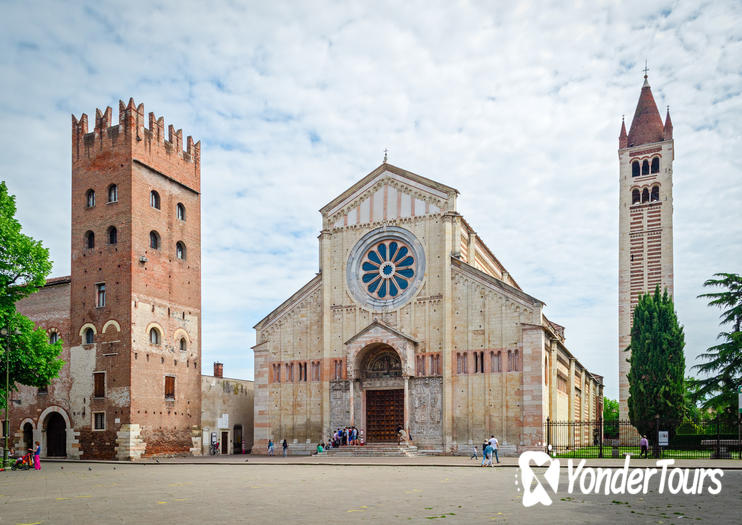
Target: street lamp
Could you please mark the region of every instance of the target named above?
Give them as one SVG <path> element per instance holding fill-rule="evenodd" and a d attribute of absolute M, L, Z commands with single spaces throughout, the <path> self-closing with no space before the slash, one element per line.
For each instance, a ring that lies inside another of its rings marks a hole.
<path fill-rule="evenodd" d="M 6 343 L 5 355 L 6 359 L 5 390 L 5 410 L 3 430 L 4 436 L 3 463 L 2 464 L 3 468 L 7 468 L 9 465 L 9 448 L 8 444 L 10 429 L 10 424 L 8 412 L 10 391 L 9 390 L 9 379 L 10 357 L 10 341 L 8 329 L 2 328 L 0 332 L 2 336 L 7 338 Z M 20 331 L 17 329 L 12 333 L 15 335 L 20 335 Z"/>

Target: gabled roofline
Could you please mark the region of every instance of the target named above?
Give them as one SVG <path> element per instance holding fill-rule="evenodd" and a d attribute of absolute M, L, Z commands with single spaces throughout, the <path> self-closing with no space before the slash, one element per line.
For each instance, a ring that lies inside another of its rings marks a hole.
<path fill-rule="evenodd" d="M 383 329 L 391 332 L 403 338 L 408 340 L 416 345 L 419 344 L 419 341 L 408 335 L 392 327 L 381 321 L 377 318 L 375 318 L 371 323 L 349 339 L 343 344 L 347 345 L 351 343 L 373 328 L 377 326 Z"/>
<path fill-rule="evenodd" d="M 482 247 L 493 260 L 500 266 L 502 270 L 508 273 L 508 275 L 515 285 L 516 288 L 522 291 L 521 287 L 519 286 L 517 282 L 512 275 L 499 260 L 489 248 L 482 237 L 477 234 L 477 238 L 480 242 Z M 464 217 L 463 215 L 460 215 L 461 220 L 464 225 L 472 232 L 476 232 L 474 229 Z"/>
<path fill-rule="evenodd" d="M 59 277 L 50 278 L 45 281 L 44 287 L 54 286 L 56 285 L 67 284 L 71 283 L 71 276 L 61 276 Z"/>
<path fill-rule="evenodd" d="M 383 163 L 373 170 L 319 210 L 323 215 L 330 211 L 372 180 L 381 174 L 387 171 L 414 181 L 434 188 L 448 195 L 457 195 L 460 193 L 456 189 L 414 173 L 387 163 Z"/>
<path fill-rule="evenodd" d="M 323 274 L 319 273 L 316 276 L 272 311 L 252 327 L 255 329 L 261 329 L 263 324 L 269 321 L 271 321 L 280 316 L 286 308 L 297 300 L 310 292 L 321 283 L 322 275 Z"/>
<path fill-rule="evenodd" d="M 479 278 L 508 294 L 514 296 L 524 302 L 526 302 L 533 306 L 539 305 L 544 306 L 544 302 L 503 281 L 492 276 L 454 257 L 450 257 L 452 265 L 461 270 L 467 272 L 475 277 Z"/>

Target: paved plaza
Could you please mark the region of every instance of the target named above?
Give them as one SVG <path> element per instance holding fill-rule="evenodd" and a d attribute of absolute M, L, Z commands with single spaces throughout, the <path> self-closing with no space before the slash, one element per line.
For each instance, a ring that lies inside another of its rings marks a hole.
<path fill-rule="evenodd" d="M 711 523 L 737 523 L 742 509 L 742 470 L 725 470 L 722 491 L 718 496 L 688 496 L 650 493 L 645 496 L 567 496 L 564 478 L 552 507 L 523 508 L 516 483 L 517 467 L 477 468 L 465 458 L 443 458 L 451 465 L 412 464 L 387 458 L 384 465 L 360 461 L 355 464 L 311 464 L 308 458 L 250 458 L 246 463 L 243 456 L 197 464 L 192 463 L 129 464 L 66 462 L 45 462 L 42 471 L 0 472 L 0 524 L 4 524 L 211 523 L 358 523 L 426 522 L 434 519 L 448 522 L 557 523 L 684 523 L 689 520 Z"/>

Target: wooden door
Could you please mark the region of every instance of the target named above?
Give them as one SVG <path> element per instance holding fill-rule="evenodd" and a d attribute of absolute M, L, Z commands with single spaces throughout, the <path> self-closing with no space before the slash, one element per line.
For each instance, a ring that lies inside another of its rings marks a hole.
<path fill-rule="evenodd" d="M 368 442 L 396 442 L 398 438 L 397 428 L 402 427 L 404 423 L 404 390 L 399 388 L 394 390 L 370 390 L 366 392 L 366 425 Z"/>

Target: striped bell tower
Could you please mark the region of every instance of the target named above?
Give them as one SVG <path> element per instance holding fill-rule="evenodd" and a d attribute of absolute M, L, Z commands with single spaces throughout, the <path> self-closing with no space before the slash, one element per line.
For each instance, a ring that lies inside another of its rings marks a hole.
<path fill-rule="evenodd" d="M 619 338 L 618 352 L 619 364 L 619 411 L 621 419 L 628 419 L 628 408 L 629 386 L 627 378 L 630 354 L 624 351 L 630 344 L 633 313 L 640 294 L 653 291 L 657 285 L 673 294 L 673 229 L 672 166 L 674 158 L 673 129 L 668 107 L 664 125 L 649 85 L 645 67 L 644 81 L 628 135 L 623 121 L 621 127 L 618 150 L 620 183 L 619 212 Z"/>

